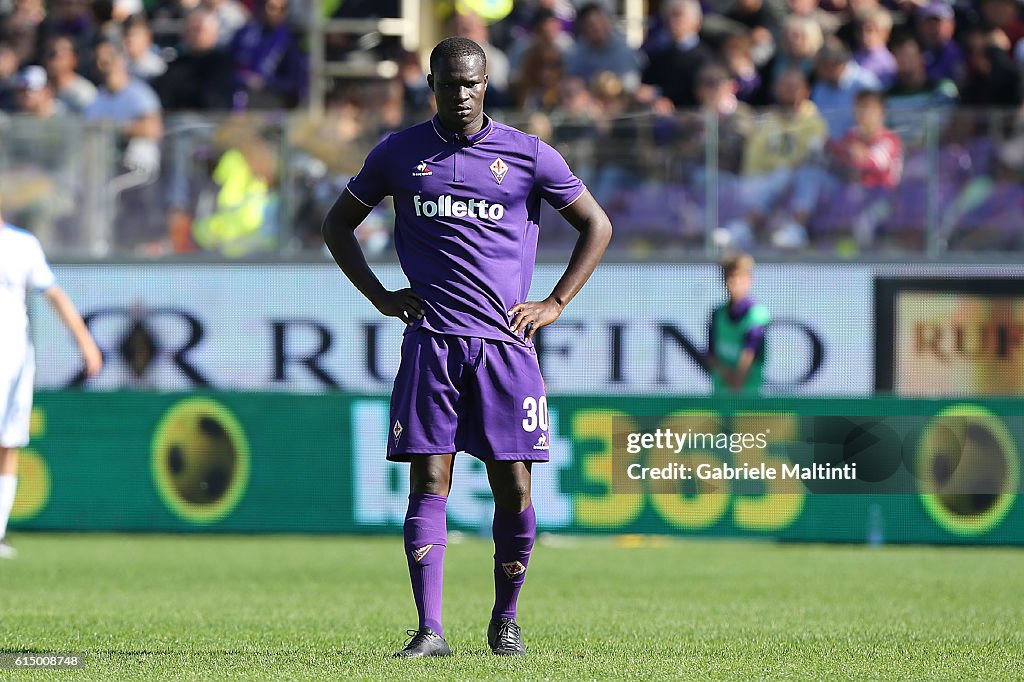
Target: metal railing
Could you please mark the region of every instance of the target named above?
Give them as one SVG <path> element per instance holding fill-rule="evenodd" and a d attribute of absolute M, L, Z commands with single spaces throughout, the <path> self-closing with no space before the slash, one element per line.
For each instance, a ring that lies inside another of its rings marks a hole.
<path fill-rule="evenodd" d="M 611 250 L 622 257 L 672 258 L 684 255 L 714 255 L 753 213 L 761 213 L 766 228 L 732 244 L 764 253 L 797 253 L 807 257 L 854 257 L 860 254 L 937 258 L 958 254 L 986 254 L 1017 260 L 1024 252 L 1024 124 L 1018 112 L 992 111 L 919 112 L 914 126 L 897 129 L 903 140 L 902 173 L 894 187 L 877 191 L 839 171 L 829 151 L 820 151 L 775 179 L 744 172 L 743 156 L 750 152 L 734 127 L 702 113 L 682 113 L 672 117 L 638 114 L 605 120 L 557 114 L 494 116 L 542 136 L 559 150 L 612 217 L 617 232 Z M 45 121 L 16 117 L 0 120 L 0 190 L 5 220 L 37 233 L 50 254 L 64 258 L 193 256 L 270 258 L 322 253 L 319 230 L 323 216 L 382 133 L 380 110 L 370 107 L 361 116 L 334 109 L 321 116 L 269 113 L 228 116 L 175 116 L 166 118 L 158 168 L 147 174 L 123 165 L 127 142 L 111 127 L 68 118 Z M 803 241 L 781 244 L 772 240 L 773 221 L 786 223 L 795 195 L 807 192 L 807 182 L 815 185 Z M 394 211 L 387 202 L 376 209 L 358 234 L 371 255 L 388 257 Z M 544 208 L 541 249 L 563 250 L 576 234 L 552 209 Z"/>

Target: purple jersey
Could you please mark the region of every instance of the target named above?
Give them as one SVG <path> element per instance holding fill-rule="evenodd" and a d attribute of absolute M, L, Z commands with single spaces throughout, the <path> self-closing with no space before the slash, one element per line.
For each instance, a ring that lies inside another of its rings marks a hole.
<path fill-rule="evenodd" d="M 424 319 L 413 324 L 437 333 L 525 343 L 510 330 L 508 310 L 527 299 L 535 263 L 541 198 L 560 211 L 574 202 L 586 189 L 557 151 L 538 138 L 485 117 L 483 129 L 467 137 L 445 129 L 436 118 L 388 136 L 371 151 L 359 173 L 349 183 L 348 190 L 359 202 L 372 207 L 389 195 L 393 197 L 396 212 L 395 243 L 400 262 L 413 290 L 424 299 Z"/>

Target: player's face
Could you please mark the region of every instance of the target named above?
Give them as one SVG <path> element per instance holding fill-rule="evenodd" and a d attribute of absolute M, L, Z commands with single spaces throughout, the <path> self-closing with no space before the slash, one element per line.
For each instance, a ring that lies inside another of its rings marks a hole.
<path fill-rule="evenodd" d="M 736 301 L 746 297 L 750 291 L 752 283 L 752 277 L 750 272 L 744 269 L 737 269 L 728 276 L 725 281 L 728 294 L 731 300 Z"/>
<path fill-rule="evenodd" d="M 481 129 L 483 124 L 482 120 L 484 96 L 488 80 L 483 61 L 477 57 L 464 57 L 451 60 L 442 60 L 432 66 L 433 72 L 428 77 L 428 84 L 433 92 L 441 123 L 450 130 L 466 134 L 471 134 Z"/>

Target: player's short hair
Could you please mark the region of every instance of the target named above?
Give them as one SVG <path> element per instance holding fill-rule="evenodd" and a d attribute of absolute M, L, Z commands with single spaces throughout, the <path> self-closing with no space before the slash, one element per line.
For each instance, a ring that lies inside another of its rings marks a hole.
<path fill-rule="evenodd" d="M 451 61 L 468 57 L 479 58 L 486 69 L 486 54 L 480 45 L 468 38 L 457 36 L 453 36 L 440 41 L 431 51 L 429 59 L 429 66 L 432 72 L 435 65 L 443 61 Z"/>
<path fill-rule="evenodd" d="M 736 252 L 726 255 L 720 262 L 723 278 L 728 278 L 733 274 L 740 271 L 753 272 L 755 264 L 754 258 L 750 254 Z"/>

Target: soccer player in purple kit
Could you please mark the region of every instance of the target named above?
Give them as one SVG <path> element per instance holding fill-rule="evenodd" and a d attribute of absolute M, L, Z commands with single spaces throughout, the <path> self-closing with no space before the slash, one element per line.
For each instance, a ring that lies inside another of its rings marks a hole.
<path fill-rule="evenodd" d="M 388 136 L 374 148 L 324 220 L 324 240 L 343 272 L 382 314 L 399 318 L 407 324 L 392 397 L 387 459 L 410 462 L 411 493 L 404 527 L 405 548 L 420 625 L 396 657 L 451 656 L 444 634 L 441 615 L 444 552 L 446 544 L 446 507 L 456 451 L 465 451 L 484 461 L 495 504 L 493 524 L 495 599 L 486 639 L 496 655 L 521 655 L 526 652 L 516 620 L 516 602 L 526 574 L 536 532 L 536 519 L 530 496 L 532 463 L 549 460 L 547 401 L 532 338 L 538 329 L 554 322 L 597 267 L 612 234 L 607 215 L 556 151 L 536 137 L 491 120 L 482 110 L 488 80 L 483 49 L 469 38 L 451 37 L 439 42 L 431 52 L 428 82 L 439 110 L 433 119 Z M 580 234 L 564 273 L 546 300 L 527 301 L 535 260 L 541 199 L 555 207 Z M 395 249 L 411 287 L 388 292 L 371 271 L 353 233 L 375 205 L 389 195 L 395 200 Z"/>

